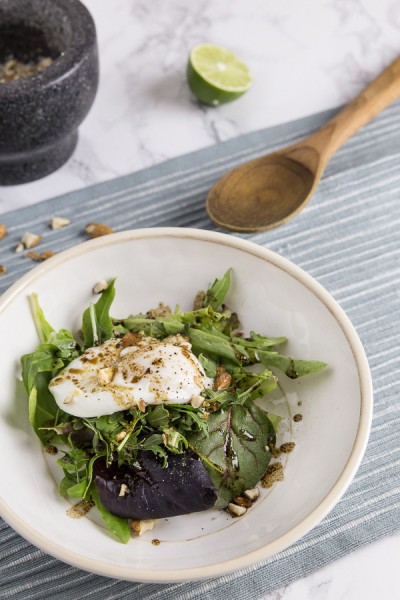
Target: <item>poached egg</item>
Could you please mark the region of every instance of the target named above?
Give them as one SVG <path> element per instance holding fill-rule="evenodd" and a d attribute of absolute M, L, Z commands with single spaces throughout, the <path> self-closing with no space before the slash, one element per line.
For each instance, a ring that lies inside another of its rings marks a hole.
<path fill-rule="evenodd" d="M 65 412 L 78 417 L 87 418 L 108 415 L 137 406 L 144 412 L 146 405 L 166 403 L 191 403 L 199 407 L 202 401 L 200 395 L 205 388 L 213 387 L 213 380 L 207 377 L 201 364 L 191 350 L 191 344 L 183 336 L 171 336 L 162 340 L 150 337 L 143 337 L 127 334 L 133 338 L 132 345 L 124 345 L 124 339 L 111 339 L 100 345 L 88 349 L 79 357 L 74 360 L 49 382 L 49 388 L 58 406 Z"/>

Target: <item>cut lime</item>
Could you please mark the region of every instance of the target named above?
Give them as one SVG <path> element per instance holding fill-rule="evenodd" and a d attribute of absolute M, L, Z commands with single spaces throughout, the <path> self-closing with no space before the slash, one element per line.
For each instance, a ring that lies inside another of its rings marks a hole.
<path fill-rule="evenodd" d="M 192 92 L 198 100 L 205 104 L 215 106 L 232 101 L 244 94 L 251 87 L 252 79 L 248 67 L 236 55 L 222 47 L 210 44 L 201 44 L 193 48 L 190 53 L 187 69 L 187 81 Z"/>

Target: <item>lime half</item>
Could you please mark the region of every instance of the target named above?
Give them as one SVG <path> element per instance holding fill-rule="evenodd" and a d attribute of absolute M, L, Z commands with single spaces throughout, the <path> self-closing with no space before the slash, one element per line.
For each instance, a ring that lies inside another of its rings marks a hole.
<path fill-rule="evenodd" d="M 224 48 L 210 44 L 201 44 L 193 48 L 190 53 L 187 69 L 187 81 L 192 92 L 198 100 L 205 104 L 215 106 L 232 101 L 244 94 L 251 87 L 252 79 L 248 67 L 236 55 Z"/>

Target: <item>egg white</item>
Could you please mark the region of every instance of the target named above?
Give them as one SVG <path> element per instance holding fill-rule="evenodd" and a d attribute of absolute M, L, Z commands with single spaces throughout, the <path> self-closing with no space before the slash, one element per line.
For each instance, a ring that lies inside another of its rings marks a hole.
<path fill-rule="evenodd" d="M 143 410 L 147 404 L 174 403 L 187 403 L 199 397 L 204 389 L 212 386 L 213 380 L 207 377 L 201 364 L 192 352 L 190 343 L 180 335 L 161 340 L 149 337 L 136 340 L 134 345 L 123 348 L 120 340 L 112 339 L 101 345 L 87 349 L 81 356 L 75 359 L 50 382 L 49 388 L 55 399 L 58 406 L 66 413 L 85 418 L 107 415 L 136 406 Z"/>

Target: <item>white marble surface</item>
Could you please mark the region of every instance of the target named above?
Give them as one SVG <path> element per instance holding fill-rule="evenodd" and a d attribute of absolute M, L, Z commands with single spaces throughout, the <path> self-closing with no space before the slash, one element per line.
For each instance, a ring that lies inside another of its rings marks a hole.
<path fill-rule="evenodd" d="M 0 189 L 0 213 L 155 164 L 159 162 L 248 132 L 337 106 L 347 101 L 368 81 L 400 53 L 400 0 L 245 0 L 198 0 L 192 3 L 185 0 L 114 0 L 110 2 L 83 0 L 94 16 L 98 31 L 101 65 L 101 82 L 94 106 L 80 129 L 80 140 L 74 156 L 57 172 L 40 181 L 18 186 Z M 265 600 L 370 600 L 399 597 L 400 593 L 396 576 L 400 557 L 400 533 L 372 544 L 287 587 L 264 596 Z M 189 49 L 197 43 L 206 41 L 227 46 L 249 63 L 254 77 L 254 86 L 244 97 L 233 103 L 214 109 L 201 108 L 191 97 L 185 82 L 185 66 Z"/>

